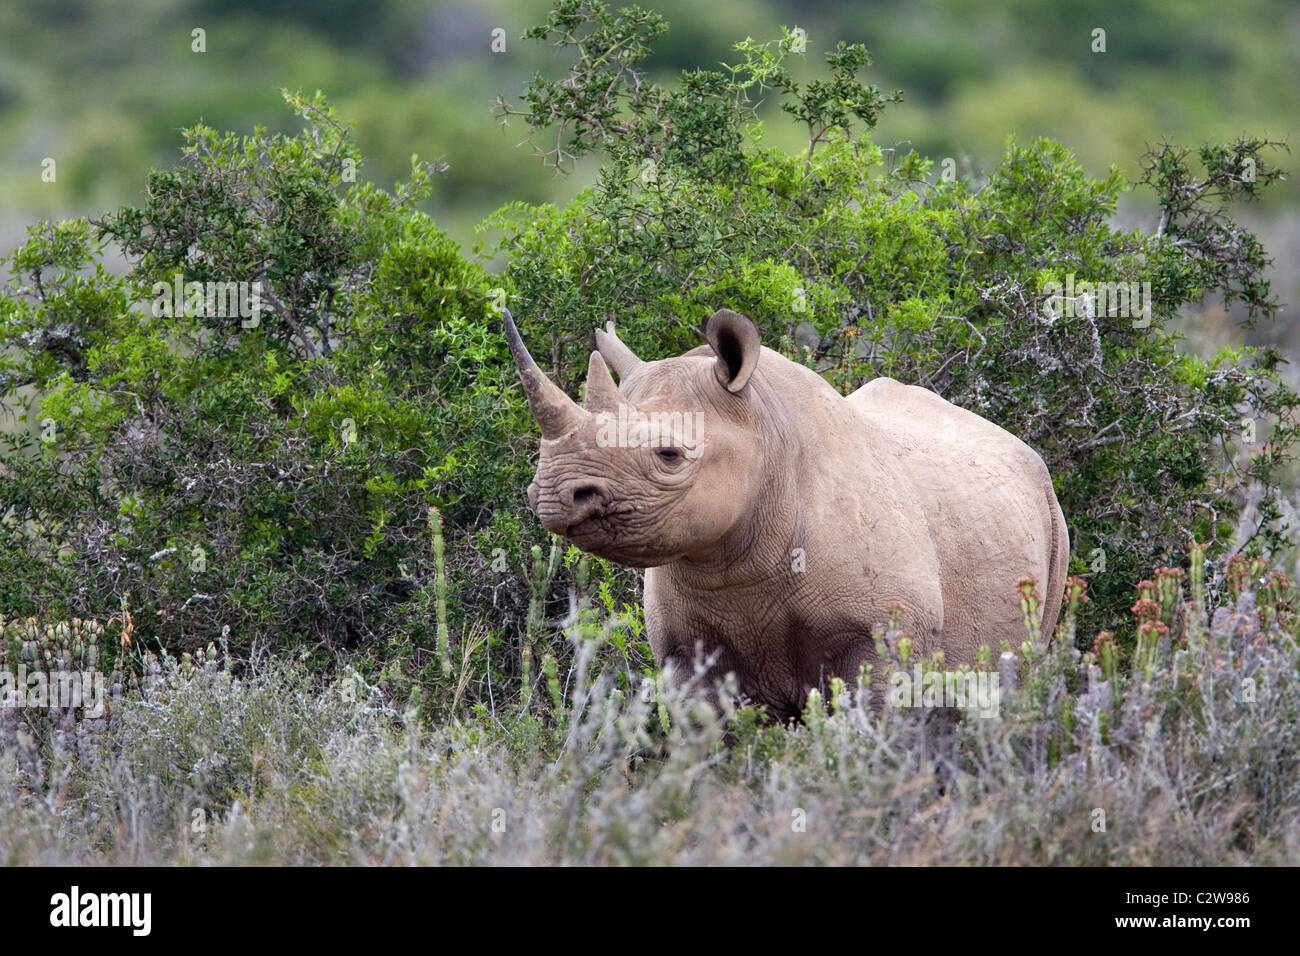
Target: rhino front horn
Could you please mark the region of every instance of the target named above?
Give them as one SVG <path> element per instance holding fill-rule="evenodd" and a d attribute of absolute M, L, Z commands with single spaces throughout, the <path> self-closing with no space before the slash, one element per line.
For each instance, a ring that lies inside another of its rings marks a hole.
<path fill-rule="evenodd" d="M 503 308 L 503 313 L 506 337 L 524 388 L 531 411 L 540 428 L 543 438 L 550 440 L 558 439 L 584 423 L 587 413 L 542 373 L 526 348 L 509 311 Z"/>

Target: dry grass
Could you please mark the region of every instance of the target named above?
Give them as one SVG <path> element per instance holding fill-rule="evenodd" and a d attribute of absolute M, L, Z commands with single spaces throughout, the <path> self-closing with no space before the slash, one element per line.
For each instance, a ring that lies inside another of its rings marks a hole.
<path fill-rule="evenodd" d="M 1182 601 L 1180 578 L 1165 576 L 1152 585 L 1155 621 L 1125 667 L 1106 650 L 1080 658 L 1063 633 L 1052 649 L 1030 647 L 1019 689 L 996 720 L 859 705 L 868 696 L 836 685 L 829 701 L 812 700 L 801 726 L 767 727 L 753 710 L 715 714 L 684 693 L 622 694 L 607 673 L 585 679 L 595 642 L 583 633 L 561 712 L 540 701 L 511 721 L 472 720 L 434 727 L 391 708 L 354 673 L 328 685 L 283 659 L 251 667 L 228 661 L 158 661 L 99 724 L 10 710 L 0 724 L 0 861 L 11 864 L 826 864 L 1135 865 L 1300 863 L 1300 661 L 1286 594 L 1275 582 L 1257 593 L 1247 586 L 1209 622 Z"/>

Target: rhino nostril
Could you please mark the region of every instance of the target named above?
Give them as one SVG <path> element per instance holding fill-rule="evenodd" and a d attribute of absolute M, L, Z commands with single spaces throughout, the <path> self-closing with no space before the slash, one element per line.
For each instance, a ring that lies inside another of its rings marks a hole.
<path fill-rule="evenodd" d="M 593 485 L 585 485 L 574 490 L 573 497 L 573 502 L 575 507 L 582 506 L 595 501 L 600 498 L 601 493 L 599 488 Z"/>

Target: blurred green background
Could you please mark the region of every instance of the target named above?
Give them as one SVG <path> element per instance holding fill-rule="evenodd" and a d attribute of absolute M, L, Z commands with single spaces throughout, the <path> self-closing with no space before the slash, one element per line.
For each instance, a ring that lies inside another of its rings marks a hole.
<path fill-rule="evenodd" d="M 81 215 L 140 200 L 148 167 L 176 161 L 180 129 L 200 119 L 220 129 L 291 128 L 277 89 L 322 89 L 355 126 L 368 166 L 358 174 L 387 186 L 407 174 L 411 153 L 449 164 L 427 209 L 469 251 L 482 217 L 507 200 L 562 201 L 591 180 L 596 161 L 581 164 L 571 176 L 558 176 L 535 159 L 518 124 L 501 129 L 490 111 L 498 93 L 514 99 L 535 70 L 557 75 L 565 66 L 552 49 L 519 38 L 524 29 L 545 19 L 546 0 L 338 0 L 314 3 L 285 0 L 6 0 L 0 7 L 0 253 L 13 249 L 36 218 Z M 1133 177 L 1146 144 L 1164 137 L 1189 146 L 1246 132 L 1292 141 L 1300 100 L 1300 3 L 1273 0 L 1226 3 L 1203 0 L 885 0 L 854 3 L 778 0 L 650 0 L 672 25 L 651 68 L 669 76 L 683 68 L 717 65 L 739 38 L 773 39 L 782 24 L 807 30 L 809 74 L 838 40 L 865 42 L 876 57 L 869 78 L 885 89 L 903 89 L 905 102 L 884 112 L 876 142 L 955 161 L 960 175 L 977 177 L 995 163 L 1008 136 L 1049 135 L 1075 150 L 1094 175 L 1114 164 Z M 1276 257 L 1275 284 L 1283 300 L 1295 301 L 1300 250 L 1300 195 L 1292 179 L 1245 217 Z M 769 141 L 797 149 L 800 133 L 792 122 L 772 122 Z M 1139 194 L 1120 211 L 1133 225 L 1153 225 Z M 42 162 L 56 160 L 56 182 L 42 182 Z M 205 30 L 206 53 L 192 52 L 193 30 Z M 505 30 L 506 51 L 491 51 L 493 30 Z M 1092 52 L 1096 28 L 1105 29 L 1106 52 Z M 1263 333 L 1290 346 L 1288 328 Z M 1207 313 L 1211 340 L 1218 323 Z"/>

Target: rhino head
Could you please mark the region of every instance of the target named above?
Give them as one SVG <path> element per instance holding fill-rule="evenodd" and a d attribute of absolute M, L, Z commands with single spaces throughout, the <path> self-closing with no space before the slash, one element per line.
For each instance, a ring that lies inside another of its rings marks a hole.
<path fill-rule="evenodd" d="M 708 344 L 676 358 L 644 363 L 609 329 L 596 332 L 597 350 L 590 355 L 584 407 L 577 404 L 543 374 L 529 354 L 509 313 L 504 314 L 506 335 L 533 414 L 541 430 L 540 459 L 527 499 L 544 526 L 586 551 L 631 567 L 657 567 L 691 555 L 703 554 L 742 524 L 758 496 L 761 444 L 753 412 L 751 379 L 762 352 L 757 331 L 748 317 L 722 309 L 709 318 L 704 331 Z M 609 369 L 616 371 L 621 383 L 616 385 Z"/>

